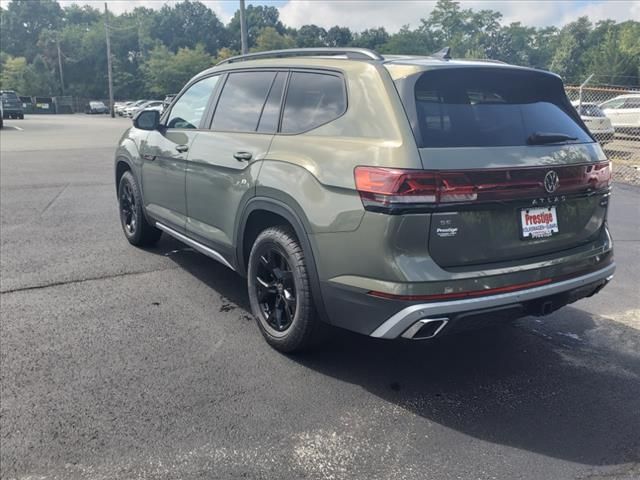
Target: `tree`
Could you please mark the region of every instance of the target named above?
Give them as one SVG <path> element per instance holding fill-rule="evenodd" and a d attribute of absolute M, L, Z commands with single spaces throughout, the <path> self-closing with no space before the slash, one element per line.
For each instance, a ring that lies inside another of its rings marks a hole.
<path fill-rule="evenodd" d="M 36 96 L 49 96 L 57 94 L 57 83 L 55 77 L 40 55 L 37 55 L 32 62 L 27 68 L 25 72 L 23 86 L 20 93 Z"/>
<path fill-rule="evenodd" d="M 15 57 L 7 56 L 1 64 L 0 62 L 0 88 L 19 91 L 24 91 L 24 86 L 25 74 L 28 68 L 26 59 L 23 57 Z"/>
<path fill-rule="evenodd" d="M 226 44 L 226 33 L 223 25 L 214 12 L 200 1 L 185 0 L 172 7 L 165 4 L 153 18 L 153 27 L 150 33 L 154 39 L 159 40 L 171 50 L 175 52 L 180 48 L 185 47 L 192 49 L 200 43 L 210 55 L 215 55 L 218 49 Z"/>
<path fill-rule="evenodd" d="M 245 11 L 245 16 L 247 28 L 248 45 L 250 48 L 256 46 L 258 37 L 264 28 L 269 27 L 274 28 L 278 34 L 283 35 L 287 32 L 279 17 L 279 12 L 277 8 L 273 6 L 266 6 L 260 5 L 256 6 L 249 4 Z M 228 45 L 231 49 L 239 51 L 241 50 L 239 9 L 237 10 L 229 23 L 227 28 L 230 36 Z"/>
<path fill-rule="evenodd" d="M 327 32 L 324 28 L 313 25 L 303 25 L 297 32 L 295 39 L 297 46 L 301 48 L 320 47 L 326 46 L 326 40 Z"/>
<path fill-rule="evenodd" d="M 579 19 L 566 25 L 560 32 L 560 38 L 558 46 L 551 61 L 550 69 L 563 77 L 567 82 L 579 82 L 584 79 L 585 68 L 582 54 L 588 50 L 589 44 L 589 35 L 591 31 L 592 24 L 587 17 L 580 17 Z"/>
<path fill-rule="evenodd" d="M 256 39 L 256 46 L 251 51 L 260 51 L 277 50 L 291 48 L 295 47 L 295 41 L 291 38 L 287 36 L 279 34 L 275 28 L 271 27 L 265 27 Z"/>
<path fill-rule="evenodd" d="M 381 48 L 389 39 L 389 35 L 383 27 L 372 29 L 367 29 L 355 35 L 352 42 L 353 46 L 377 50 Z"/>
<path fill-rule="evenodd" d="M 196 74 L 205 69 L 212 66 L 212 58 L 205 50 L 204 46 L 200 44 L 193 48 L 180 48 L 176 54 L 172 53 L 166 46 L 158 44 L 150 53 L 148 60 L 143 64 L 142 69 L 144 73 L 146 90 L 159 96 L 177 92 Z"/>
<path fill-rule="evenodd" d="M 28 61 L 32 61 L 38 53 L 36 43 L 42 30 L 46 29 L 55 30 L 62 24 L 63 12 L 59 4 L 53 0 L 41 0 L 37 1 L 25 0 L 13 0 L 6 10 L 2 9 L 0 21 L 0 44 L 5 52 L 15 56 L 24 56 Z"/>
<path fill-rule="evenodd" d="M 428 32 L 417 30 L 410 30 L 408 25 L 405 25 L 395 34 L 391 36 L 387 42 L 380 48 L 380 53 L 403 54 L 429 55 L 436 49 L 434 41 Z"/>
<path fill-rule="evenodd" d="M 330 28 L 327 32 L 325 39 L 327 46 L 332 47 L 345 47 L 349 45 L 353 39 L 353 35 L 348 27 L 335 26 Z"/>

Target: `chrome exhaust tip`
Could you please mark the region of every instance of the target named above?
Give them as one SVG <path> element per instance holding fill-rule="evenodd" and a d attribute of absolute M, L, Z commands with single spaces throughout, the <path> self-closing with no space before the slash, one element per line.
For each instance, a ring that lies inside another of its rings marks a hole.
<path fill-rule="evenodd" d="M 448 324 L 449 320 L 448 318 L 436 318 L 434 319 L 422 319 L 417 321 L 404 332 L 401 336 L 407 339 L 418 340 L 431 339 L 436 337 L 444 328 Z"/>

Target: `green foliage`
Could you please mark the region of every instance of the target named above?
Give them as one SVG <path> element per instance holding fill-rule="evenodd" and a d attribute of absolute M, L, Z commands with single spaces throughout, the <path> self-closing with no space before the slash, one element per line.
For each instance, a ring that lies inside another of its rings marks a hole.
<path fill-rule="evenodd" d="M 454 57 L 473 58 L 492 58 L 520 65 L 549 69 L 558 73 L 569 83 L 579 83 L 594 73 L 594 83 L 636 85 L 640 83 L 640 22 L 631 20 L 619 23 L 609 20 L 592 24 L 586 16 L 559 28 L 554 27 L 536 28 L 517 23 L 504 25 L 500 12 L 461 7 L 455 0 L 438 0 L 434 9 L 421 20 L 417 28 L 403 27 L 393 35 L 381 27 L 355 32 L 346 27 L 336 26 L 326 29 L 311 23 L 296 29 L 283 26 L 276 6 L 250 5 L 246 7 L 249 47 L 254 51 L 300 47 L 333 47 L 356 46 L 374 49 L 386 54 L 412 54 L 427 55 L 449 45 Z M 3 88 L 10 88 L 29 95 L 58 95 L 61 91 L 58 58 L 59 44 L 63 68 L 66 94 L 103 99 L 107 96 L 106 55 L 104 13 L 99 8 L 71 4 L 63 8 L 54 0 L 13 0 L 0 9 L 0 82 Z M 178 91 L 190 77 L 205 68 L 240 51 L 239 11 L 226 27 L 211 9 L 198 0 L 184 0 L 155 9 L 138 6 L 126 13 L 109 16 L 113 70 L 114 92 L 117 99 L 161 96 Z"/>
<path fill-rule="evenodd" d="M 201 2 L 188 0 L 184 1 L 173 6 L 164 5 L 157 14 L 153 14 L 152 28 L 150 32 L 154 39 L 158 40 L 175 53 L 179 48 L 187 47 L 193 49 L 198 44 L 202 44 L 208 53 L 213 55 L 226 43 L 226 32 L 223 24 L 213 12 Z"/>
<path fill-rule="evenodd" d="M 273 27 L 264 27 L 256 40 L 256 46 L 251 51 L 262 51 L 286 49 L 295 47 L 295 42 L 290 36 L 279 34 L 277 30 Z"/>
<path fill-rule="evenodd" d="M 24 78 L 28 67 L 26 58 L 22 57 L 17 57 L 5 56 L 2 60 L 0 74 L 0 88 L 5 89 L 14 90 L 19 92 L 24 90 Z"/>
<path fill-rule="evenodd" d="M 150 52 L 149 57 L 142 66 L 147 91 L 160 97 L 168 93 L 177 93 L 192 76 L 213 65 L 212 57 L 205 51 L 204 45 L 198 44 L 193 49 L 187 48 L 181 48 L 174 55 L 165 45 L 159 44 Z"/>
<path fill-rule="evenodd" d="M 280 35 L 284 35 L 286 31 L 285 27 L 279 19 L 279 12 L 277 8 L 273 6 L 264 6 L 260 5 L 256 6 L 249 4 L 245 10 L 245 15 L 247 27 L 248 46 L 251 48 L 257 46 L 257 39 L 264 28 L 271 27 L 275 29 Z M 234 15 L 227 28 L 228 29 L 230 42 L 228 46 L 232 49 L 239 51 L 241 50 L 240 37 L 240 16 L 238 10 Z"/>

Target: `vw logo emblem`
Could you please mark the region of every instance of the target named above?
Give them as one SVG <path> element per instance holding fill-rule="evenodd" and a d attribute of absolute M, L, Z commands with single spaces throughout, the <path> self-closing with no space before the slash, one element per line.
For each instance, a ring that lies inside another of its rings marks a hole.
<path fill-rule="evenodd" d="M 558 189 L 559 185 L 559 179 L 558 175 L 555 171 L 551 170 L 545 175 L 544 180 L 544 186 L 547 193 L 552 193 Z"/>

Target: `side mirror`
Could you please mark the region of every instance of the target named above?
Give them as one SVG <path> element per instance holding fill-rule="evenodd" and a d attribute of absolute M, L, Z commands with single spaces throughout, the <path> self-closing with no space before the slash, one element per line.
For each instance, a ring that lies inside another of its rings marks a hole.
<path fill-rule="evenodd" d="M 133 120 L 133 124 L 136 128 L 150 131 L 158 129 L 160 122 L 160 113 L 156 110 L 142 110 L 136 114 Z"/>

